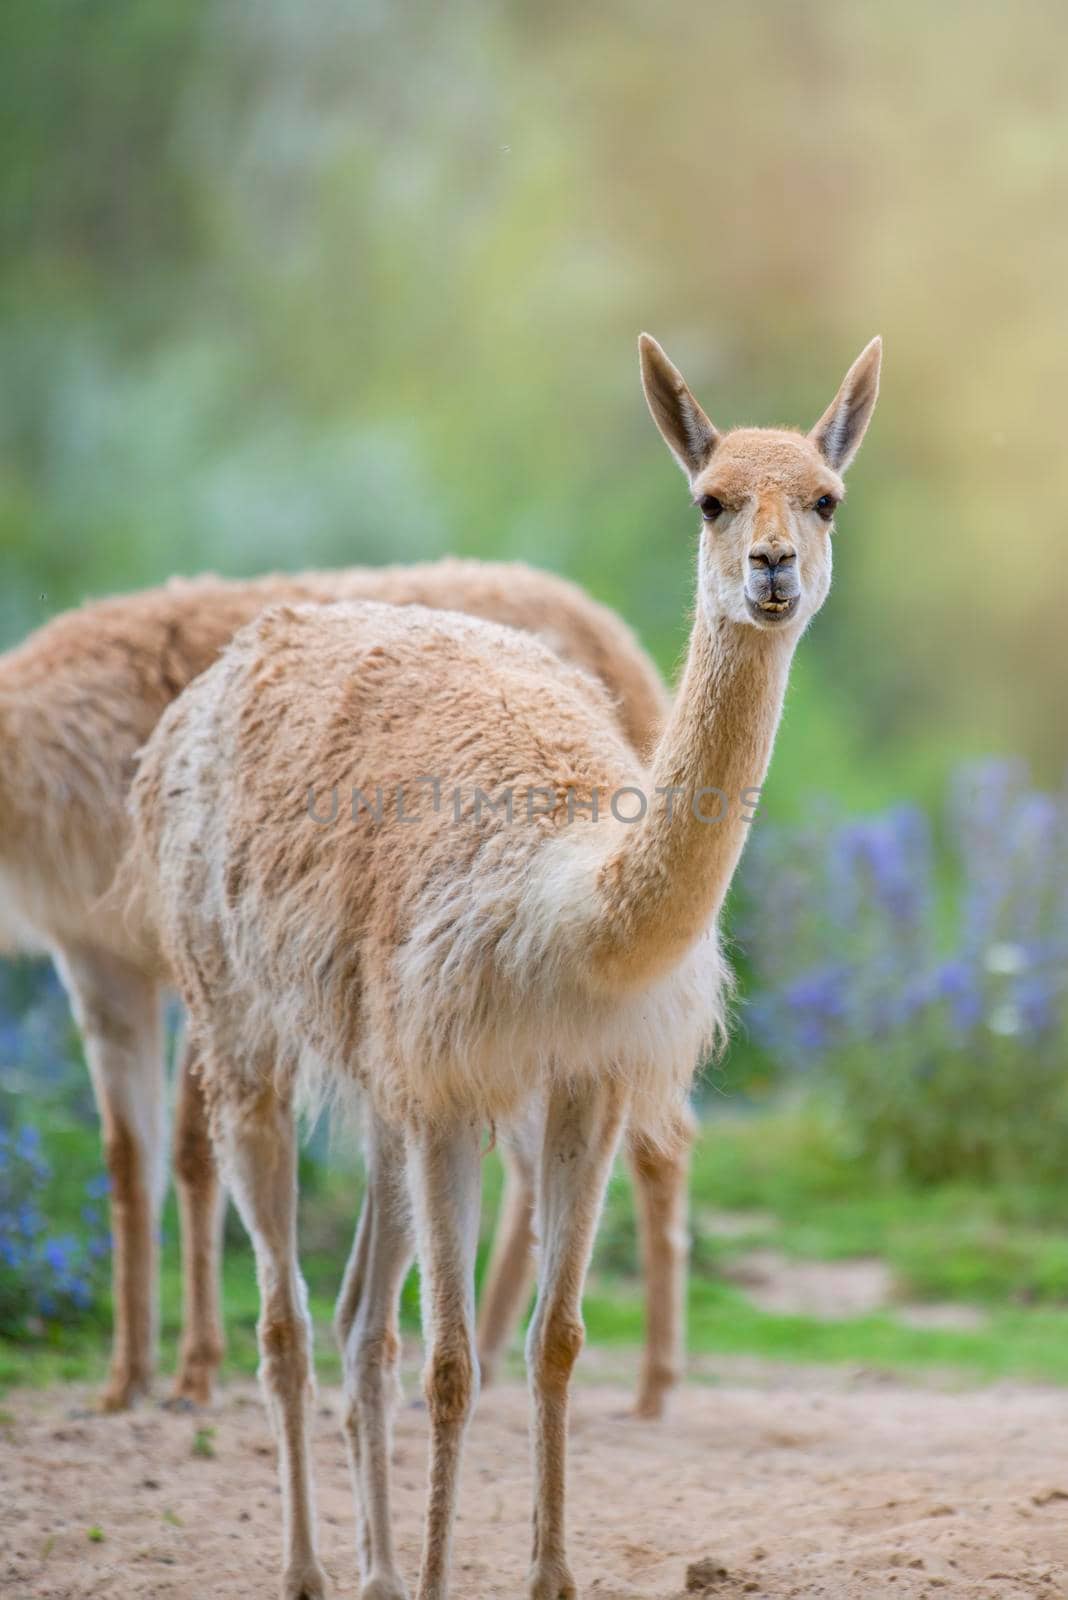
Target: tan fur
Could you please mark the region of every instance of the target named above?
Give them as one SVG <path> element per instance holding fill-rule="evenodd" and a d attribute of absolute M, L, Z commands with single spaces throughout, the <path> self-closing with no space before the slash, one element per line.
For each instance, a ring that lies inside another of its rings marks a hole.
<path fill-rule="evenodd" d="M 187 1045 L 183 1051 L 178 1077 L 173 1159 L 179 1206 L 183 1269 L 182 1339 L 174 1393 L 175 1400 L 203 1406 L 211 1401 L 214 1379 L 225 1351 L 218 1283 L 225 1201 L 209 1133 L 207 1107 L 195 1052 Z"/>
<path fill-rule="evenodd" d="M 668 701 L 654 669 L 621 619 L 563 579 L 522 566 L 448 560 L 424 565 L 276 576 L 241 583 L 209 578 L 173 580 L 159 590 L 94 602 L 54 619 L 0 659 L 0 949 L 40 948 L 81 936 L 107 945 L 128 959 L 140 957 L 115 906 L 102 900 L 128 835 L 124 803 L 137 755 L 169 703 L 212 662 L 237 631 L 273 602 L 363 599 L 455 609 L 536 633 L 551 647 L 600 678 L 615 699 L 624 734 L 637 750 L 647 750 L 658 733 Z"/>
<path fill-rule="evenodd" d="M 694 1130 L 692 1115 L 683 1113 L 675 1137 L 664 1144 L 652 1145 L 639 1137 L 632 1138 L 628 1153 L 638 1210 L 639 1234 L 646 1292 L 646 1341 L 635 1409 L 636 1416 L 651 1420 L 662 1416 L 665 1395 L 681 1378 L 684 1355 L 685 1303 L 689 1246 L 687 1207 L 689 1169 Z"/>
<path fill-rule="evenodd" d="M 145 752 L 131 797 L 135 839 L 120 876 L 180 984 L 200 1046 L 214 1136 L 254 1242 L 261 1282 L 263 1381 L 278 1433 L 285 1513 L 285 1600 L 315 1600 L 324 1593 L 307 1460 L 308 1315 L 295 1255 L 294 1097 L 357 1093 L 369 1108 L 371 1252 L 387 1260 L 373 1289 L 341 1298 L 355 1485 L 361 1501 L 364 1596 L 403 1596 L 388 1534 L 388 1406 L 383 1398 L 383 1352 L 413 1231 L 422 1271 L 431 1464 L 418 1600 L 445 1600 L 463 1432 L 477 1393 L 473 1290 L 482 1125 L 540 1119 L 538 1197 L 539 1289 L 527 1343 L 534 1416 L 535 1506 L 531 1600 L 567 1600 L 576 1593 L 566 1558 L 564 1492 L 568 1381 L 582 1343 L 581 1293 L 617 1134 L 629 1110 L 648 1137 L 673 1126 L 701 1051 L 723 1024 L 724 974 L 715 923 L 747 833 L 746 797 L 764 781 L 794 648 L 830 587 L 829 521 L 819 500 L 859 444 L 878 391 L 877 343 L 853 367 L 813 438 L 750 429 L 722 440 L 654 340 L 642 338 L 643 377 L 651 411 L 706 510 L 689 658 L 673 711 L 645 767 L 624 738 L 605 688 L 532 638 L 468 616 L 370 603 L 274 608 L 252 623 L 163 716 Z M 414 826 L 393 806 L 373 817 L 343 810 L 324 824 L 309 813 L 308 792 L 394 791 L 428 775 L 469 798 L 456 808 L 419 803 Z M 680 792 L 680 807 L 650 806 L 635 825 L 593 811 L 592 798 L 625 790 Z M 548 794 L 547 813 L 511 820 L 471 799 L 502 787 Z M 703 822 L 697 802 L 713 787 L 723 796 L 716 823 Z M 398 1218 L 400 1194 L 410 1196 L 411 1220 Z"/>
<path fill-rule="evenodd" d="M 645 1344 L 633 1415 L 646 1421 L 663 1417 L 667 1396 L 682 1376 L 684 1356 L 685 1297 L 690 1246 L 687 1211 L 690 1153 L 697 1126 L 693 1114 L 686 1110 L 663 1140 L 650 1143 L 632 1124 L 628 1136 L 628 1161 L 634 1187 L 644 1282 Z M 503 1350 L 529 1296 L 535 1266 L 538 1127 L 536 1123 L 512 1130 L 499 1141 L 505 1158 L 506 1180 L 491 1256 L 484 1279 L 479 1308 L 478 1346 L 483 1387 L 494 1378 Z"/>
<path fill-rule="evenodd" d="M 56 962 L 81 1030 L 96 1099 L 101 1110 L 106 1158 L 112 1182 L 111 1206 L 114 1241 L 112 1264 L 113 1297 L 116 1310 L 112 1365 L 103 1400 L 107 1410 L 128 1406 L 148 1385 L 155 1342 L 158 1211 L 163 1185 L 163 1083 L 159 1065 L 162 1048 L 158 986 L 137 967 L 91 944 L 70 942 L 55 950 Z M 146 1071 L 146 1063 L 158 1068 Z"/>
<path fill-rule="evenodd" d="M 119 957 L 153 982 L 154 957 L 131 939 L 128 923 L 105 893 L 127 834 L 126 795 L 137 752 L 172 699 L 213 661 L 234 632 L 271 602 L 348 596 L 447 607 L 538 633 L 552 648 L 600 678 L 613 698 L 624 736 L 638 752 L 651 749 L 666 714 L 667 696 L 652 664 L 619 618 L 568 582 L 523 566 L 448 560 L 421 566 L 269 577 L 251 582 L 180 578 L 157 590 L 92 603 L 57 618 L 0 659 L 0 950 L 17 946 L 62 952 L 89 948 L 105 966 Z M 183 1342 L 174 1391 L 177 1399 L 207 1403 L 223 1347 L 217 1270 L 222 1205 L 193 1052 L 185 1051 L 180 1071 L 174 1155 L 183 1248 Z M 116 1156 L 112 1176 L 115 1200 L 115 1354 L 105 1403 L 123 1406 L 146 1388 L 152 1365 L 150 1309 L 155 1299 L 151 1251 L 144 1246 L 155 1230 L 146 1187 L 126 1185 Z M 153 1055 L 131 1065 L 126 1051 L 116 1064 L 108 1052 L 94 1080 L 105 1126 L 122 1116 L 132 1077 L 146 1101 L 158 1092 L 160 1061 Z M 521 1296 L 513 1285 L 504 1319 L 497 1317 L 481 1342 L 486 1370 L 493 1364 L 520 1314 Z M 680 1330 L 665 1327 L 649 1281 L 648 1324 L 657 1347 L 674 1348 Z M 143 1165 L 153 1165 L 142 1136 L 132 1145 Z M 84 961 L 78 964 L 90 1002 L 96 989 Z M 503 1303 L 492 1277 L 486 1287 L 490 1304 Z M 117 1009 L 114 987 L 107 985 L 107 1007 Z"/>
<path fill-rule="evenodd" d="M 223 658 L 168 710 L 146 752 L 133 791 L 143 850 L 152 863 L 146 926 L 162 930 L 166 964 L 201 1018 L 233 988 L 256 998 L 241 1027 L 302 1042 L 302 1085 L 314 1096 L 324 1069 L 334 1085 L 344 1065 L 387 1122 L 452 1123 L 458 1114 L 502 1122 L 557 1072 L 610 1070 L 624 1077 L 653 1127 L 719 1023 L 719 954 L 711 935 L 666 984 L 643 986 L 639 997 L 586 984 L 582 960 L 588 917 L 562 934 L 539 897 L 547 882 L 540 870 L 527 889 L 531 852 L 544 846 L 550 888 L 560 842 L 570 844 L 565 794 L 607 793 L 642 781 L 642 768 L 620 734 L 606 691 L 530 636 L 455 614 L 368 604 L 272 609 L 240 633 Z M 335 823 L 321 826 L 308 813 L 309 790 L 392 794 L 398 782 L 407 785 L 415 826 L 388 804 L 380 822 L 342 808 Z M 505 777 L 518 793 L 543 788 L 554 797 L 551 814 L 513 825 L 487 810 L 474 822 L 473 792 L 495 793 Z M 458 826 L 450 804 L 420 803 L 414 781 L 426 773 L 462 787 L 466 815 Z M 567 992 L 577 971 L 573 1004 L 556 1004 L 554 1025 L 531 1029 L 532 1014 Z M 280 1088 L 287 1090 L 299 1063 L 279 1061 Z M 685 1023 L 673 1015 L 683 990 Z"/>

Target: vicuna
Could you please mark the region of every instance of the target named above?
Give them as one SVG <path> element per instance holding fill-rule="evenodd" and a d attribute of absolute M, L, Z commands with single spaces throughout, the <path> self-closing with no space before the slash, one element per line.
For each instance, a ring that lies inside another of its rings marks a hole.
<path fill-rule="evenodd" d="M 136 837 L 122 877 L 145 927 L 157 930 L 168 969 L 177 974 L 199 1045 L 213 1136 L 255 1247 L 261 1294 L 261 1376 L 278 1440 L 284 1507 L 286 1600 L 318 1600 L 327 1584 L 317 1555 L 307 1424 L 312 1338 L 296 1255 L 296 1097 L 358 1096 L 364 1105 L 369 1188 L 336 1314 L 345 1367 L 345 1426 L 358 1502 L 363 1600 L 395 1600 L 406 1592 L 394 1559 L 389 1510 L 390 1410 L 396 1386 L 398 1292 L 417 1249 L 422 1280 L 431 1466 L 419 1600 L 445 1596 L 462 1440 L 478 1389 L 473 1282 L 483 1127 L 540 1114 L 538 1297 L 528 1336 L 535 1474 L 532 1600 L 565 1600 L 576 1593 L 565 1550 L 564 1498 L 568 1384 L 582 1342 L 581 1293 L 609 1165 L 626 1116 L 648 1131 L 674 1117 L 702 1053 L 723 1025 L 724 972 L 715 924 L 744 842 L 749 812 L 741 797 L 764 781 L 795 646 L 831 584 L 830 525 L 877 396 L 880 343 L 868 345 L 811 435 L 747 428 L 719 435 L 654 340 L 641 339 L 647 401 L 702 510 L 696 610 L 685 672 L 665 729 L 645 764 L 623 738 L 605 689 L 532 638 L 468 617 L 371 603 L 275 608 L 251 625 L 162 717 L 131 792 Z M 537 788 L 553 797 L 550 811 L 510 823 L 497 812 L 426 807 L 413 827 L 393 812 L 318 826 L 305 809 L 308 784 L 390 788 L 429 775 L 465 789 Z M 623 790 L 682 797 L 626 824 L 592 801 Z M 728 797 L 725 816 L 708 826 L 691 798 L 714 788 Z"/>
<path fill-rule="evenodd" d="M 55 618 L 0 661 L 0 952 L 20 947 L 53 955 L 81 1028 L 104 1130 L 113 1219 L 114 1341 L 105 1408 L 128 1407 L 148 1390 L 155 1363 L 158 1212 L 165 1177 L 161 984 L 148 955 L 105 894 L 127 837 L 126 799 L 136 757 L 167 705 L 214 660 L 235 632 L 273 602 L 370 598 L 466 612 L 536 633 L 562 656 L 600 678 L 613 698 L 622 734 L 640 754 L 651 749 L 665 720 L 668 698 L 654 666 L 620 618 L 569 582 L 522 565 L 449 560 L 415 566 L 269 577 L 258 581 L 176 580 L 159 589 L 95 602 Z M 223 1349 L 218 1287 L 221 1197 L 193 1052 L 185 1050 L 180 1067 L 174 1147 L 183 1250 L 184 1330 L 173 1396 L 182 1402 L 207 1403 Z M 654 1146 L 632 1125 L 628 1138 L 645 1257 L 647 1338 L 636 1410 L 655 1417 L 679 1371 L 685 1263 L 685 1189 L 690 1123 L 682 1116 L 674 1142 Z M 485 1294 L 480 1350 L 484 1373 L 494 1368 L 521 1307 L 529 1278 L 532 1183 L 528 1152 L 501 1139 L 509 1174 L 504 1209 Z"/>

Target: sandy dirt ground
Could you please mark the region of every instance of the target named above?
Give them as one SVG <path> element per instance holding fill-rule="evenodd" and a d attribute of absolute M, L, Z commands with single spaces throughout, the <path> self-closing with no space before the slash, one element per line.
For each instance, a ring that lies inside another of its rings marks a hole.
<path fill-rule="evenodd" d="M 627 1390 L 608 1381 L 577 1386 L 573 1411 L 571 1477 L 572 1552 L 581 1593 L 590 1600 L 669 1600 L 695 1591 L 722 1597 L 933 1600 L 1047 1600 L 1068 1595 L 1068 1393 L 1017 1386 L 955 1391 L 854 1375 L 716 1362 L 717 1382 L 692 1383 L 677 1397 L 670 1423 L 649 1425 L 624 1418 Z M 210 1413 L 178 1416 L 152 1407 L 119 1418 L 78 1414 L 88 1397 L 72 1389 L 8 1397 L 0 1430 L 0 1595 L 55 1600 L 109 1595 L 126 1600 L 274 1600 L 280 1543 L 280 1506 L 270 1434 L 253 1384 L 231 1384 Z M 454 1600 L 522 1597 L 528 1548 L 530 1492 L 524 1391 L 512 1382 L 486 1392 L 469 1434 L 454 1562 Z M 337 1394 L 324 1391 L 316 1405 L 315 1434 L 323 1555 L 338 1597 L 356 1600 L 350 1490 L 336 1423 Z M 399 1413 L 396 1450 L 396 1514 L 402 1570 L 415 1579 L 426 1439 L 426 1412 L 411 1403 Z"/>

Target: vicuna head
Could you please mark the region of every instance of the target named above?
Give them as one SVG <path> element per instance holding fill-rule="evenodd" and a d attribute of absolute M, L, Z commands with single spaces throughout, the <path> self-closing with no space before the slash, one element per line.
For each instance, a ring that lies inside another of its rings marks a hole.
<path fill-rule="evenodd" d="M 844 494 L 842 475 L 856 455 L 870 420 L 878 393 L 882 340 L 873 338 L 848 371 L 834 400 L 809 434 L 777 429 L 741 428 L 719 434 L 657 341 L 644 333 L 639 340 L 643 387 L 653 419 L 689 481 L 693 498 L 703 518 L 699 563 L 699 599 L 707 621 L 720 617 L 766 630 L 801 630 L 821 606 L 829 589 L 832 563 L 830 538 L 835 512 Z"/>

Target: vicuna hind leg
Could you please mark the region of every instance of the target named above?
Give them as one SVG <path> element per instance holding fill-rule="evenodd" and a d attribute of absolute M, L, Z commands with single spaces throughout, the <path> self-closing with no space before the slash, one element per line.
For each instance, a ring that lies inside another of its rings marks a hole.
<path fill-rule="evenodd" d="M 663 1415 L 667 1394 L 681 1376 L 684 1355 L 686 1287 L 689 1258 L 688 1206 L 688 1178 L 696 1122 L 688 1109 L 680 1113 L 665 1146 L 650 1143 L 633 1127 L 627 1131 L 627 1155 L 632 1174 L 638 1220 L 644 1282 L 646 1321 L 644 1356 L 634 1415 L 655 1420 Z"/>
<path fill-rule="evenodd" d="M 533 1445 L 535 1479 L 534 1537 L 530 1589 L 531 1600 L 574 1600 L 576 1590 L 566 1557 L 565 1510 L 565 1475 L 569 1381 L 583 1341 L 582 1295 L 597 1223 L 625 1109 L 616 1085 L 598 1082 L 571 1090 L 554 1090 L 548 1106 L 539 1182 L 538 1232 L 541 1243 L 538 1271 L 538 1298 L 527 1341 L 527 1358 L 534 1414 Z"/>
<path fill-rule="evenodd" d="M 179 1062 L 173 1157 L 179 1208 L 182 1258 L 183 1331 L 172 1399 L 205 1406 L 211 1400 L 214 1381 L 223 1356 L 224 1337 L 220 1303 L 220 1270 L 225 1199 L 212 1147 L 206 1102 L 196 1053 L 186 1038 Z"/>
<path fill-rule="evenodd" d="M 114 1317 L 113 1350 L 109 1380 L 102 1399 L 106 1409 L 123 1409 L 148 1391 L 155 1362 L 158 1278 L 158 1223 L 164 1176 L 164 1080 L 160 998 L 155 984 L 140 971 L 117 958 L 90 948 L 68 946 L 53 953 L 80 1029 L 102 1123 L 109 1178 L 113 1245 L 112 1274 Z"/>
<path fill-rule="evenodd" d="M 296 1130 L 291 1106 L 268 1087 L 253 1100 L 220 1108 L 214 1120 L 213 1132 L 233 1194 L 254 1245 L 261 1303 L 258 1327 L 261 1383 L 277 1441 L 282 1489 L 284 1559 L 283 1600 L 323 1600 L 328 1586 L 317 1556 L 306 1404 L 313 1390 L 312 1334 L 305 1287 L 298 1268 L 296 1241 Z"/>
<path fill-rule="evenodd" d="M 422 1129 L 410 1136 L 408 1151 L 409 1180 L 413 1199 L 421 1274 L 423 1323 L 427 1349 L 424 1381 L 430 1419 L 430 1463 L 427 1511 L 418 1600 L 445 1600 L 448 1590 L 449 1559 L 464 1431 L 477 1397 L 479 1383 L 474 1332 L 474 1267 L 478 1233 L 481 1166 L 479 1125 L 472 1123 L 444 1132 Z"/>
<path fill-rule="evenodd" d="M 518 1137 L 500 1141 L 500 1150 L 505 1169 L 505 1188 L 490 1261 L 482 1290 L 478 1328 L 478 1348 L 482 1385 L 491 1382 L 528 1296 L 534 1275 L 534 1217 L 536 1186 L 536 1146 L 524 1136 L 525 1128 Z M 540 1137 L 540 1128 L 534 1131 Z"/>
<path fill-rule="evenodd" d="M 390 1515 L 389 1490 L 392 1411 L 398 1391 L 399 1338 L 397 1327 L 397 1301 L 415 1249 L 406 1184 L 403 1137 L 367 1112 L 365 1198 L 356 1237 L 335 1312 L 335 1327 L 344 1362 L 344 1425 L 358 1516 L 361 1600 L 405 1600 L 407 1591 L 396 1569 Z"/>

